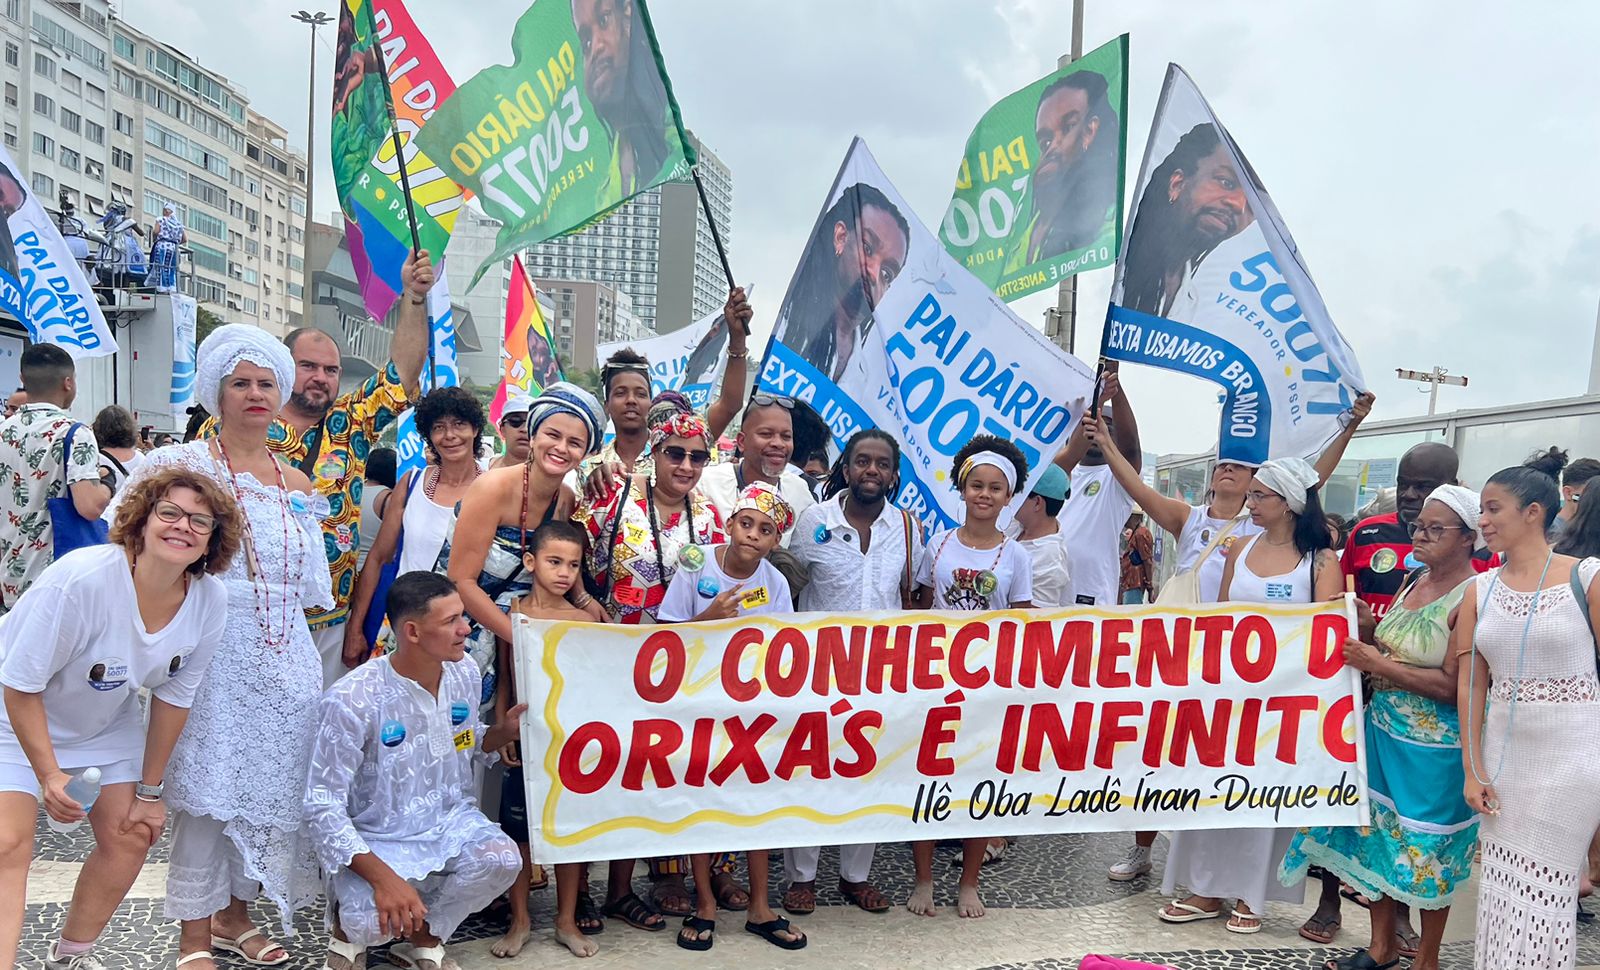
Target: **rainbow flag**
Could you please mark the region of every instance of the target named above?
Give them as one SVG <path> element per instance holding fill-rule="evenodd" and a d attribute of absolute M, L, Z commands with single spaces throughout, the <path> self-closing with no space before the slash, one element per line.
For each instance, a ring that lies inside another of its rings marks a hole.
<path fill-rule="evenodd" d="M 456 87 L 400 0 L 343 0 L 334 73 L 330 144 L 336 186 L 346 224 L 346 239 L 368 313 L 375 319 L 384 320 L 402 289 L 401 268 L 412 243 L 412 231 L 402 190 L 392 131 L 398 131 L 415 209 L 417 238 L 438 266 L 464 198 L 461 189 L 415 145 L 414 136 Z"/>
<path fill-rule="evenodd" d="M 541 313 L 533 286 L 519 257 L 514 257 L 508 296 L 503 345 L 501 351 L 503 375 L 490 408 L 491 423 L 498 424 L 508 398 L 514 394 L 537 395 L 548 385 L 566 379 L 548 326 Z"/>

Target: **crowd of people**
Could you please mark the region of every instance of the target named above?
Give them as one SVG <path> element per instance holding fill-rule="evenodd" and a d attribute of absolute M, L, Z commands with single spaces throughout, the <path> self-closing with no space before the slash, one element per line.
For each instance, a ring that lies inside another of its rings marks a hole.
<path fill-rule="evenodd" d="M 1600 491 L 1586 491 L 1600 463 L 1548 454 L 1466 489 L 1447 445 L 1419 444 L 1400 458 L 1395 511 L 1347 526 L 1325 515 L 1318 495 L 1373 402 L 1369 394 L 1318 461 L 1216 462 L 1204 505 L 1162 495 L 1140 478 L 1138 421 L 1113 367 L 1098 405 L 1040 475 L 1012 442 L 982 434 L 963 444 L 947 472 L 965 510 L 960 526 L 931 534 L 896 504 L 902 455 L 892 433 L 859 431 L 828 461 L 803 401 L 744 388 L 744 292 L 729 294 L 730 361 L 717 402 L 701 415 L 680 394 L 651 394 L 648 360 L 624 350 L 604 364 L 600 397 L 566 382 L 509 402 L 494 427 L 504 452 L 484 454 L 490 424 L 476 398 L 457 388 L 418 394 L 432 265 L 424 252 L 409 259 L 390 366 L 343 395 L 338 345 L 309 329 L 277 342 L 255 327 L 222 325 L 198 349 L 197 394 L 208 416 L 185 442 L 143 452 L 127 412 L 109 408 L 87 429 L 68 415 L 76 390 L 71 358 L 54 346 L 31 346 L 22 357 L 23 400 L 0 426 L 0 685 L 0 970 L 16 962 L 38 807 L 61 826 L 88 820 L 96 839 L 46 966 L 98 970 L 94 946 L 158 837 L 172 829 L 164 914 L 180 923 L 177 966 L 213 970 L 221 953 L 276 967 L 290 952 L 250 919 L 249 902 L 270 899 L 283 919 L 323 900 L 331 970 L 362 970 L 368 948 L 393 941 L 391 961 L 421 970 L 451 967 L 443 945 L 470 914 L 498 907 L 508 927 L 492 953 L 513 957 L 532 937 L 528 893 L 551 878 L 530 859 L 511 616 L 646 625 L 801 611 L 1057 609 L 1125 603 L 1314 602 L 1356 593 L 1362 622 L 1343 650 L 1365 684 L 1370 827 L 1189 831 L 1172 836 L 1157 919 L 1174 924 L 1219 919 L 1235 934 L 1258 933 L 1270 902 L 1303 900 L 1308 875 L 1322 886 L 1305 938 L 1333 943 L 1347 898 L 1371 909 L 1371 940 L 1329 968 L 1435 967 L 1451 902 L 1478 869 L 1478 967 L 1572 967 L 1579 896 L 1593 887 L 1587 853 L 1600 824 L 1600 769 L 1582 742 L 1600 732 L 1593 624 L 1600 616 Z M 555 938 L 578 957 L 593 955 L 606 921 L 673 935 L 683 949 L 711 950 L 722 911 L 744 912 L 744 929 L 787 951 L 808 944 L 795 919 L 816 910 L 819 846 L 798 846 L 685 856 L 555 865 Z M 934 842 L 915 842 L 912 886 L 876 886 L 873 845 L 839 846 L 839 894 L 865 912 L 934 915 Z M 1009 848 L 999 837 L 963 840 L 956 913 L 983 917 L 982 870 Z M 427 466 L 400 476 L 379 436 L 412 404 Z M 1150 875 L 1156 832 L 1141 832 L 1106 876 L 1120 882 Z M 1178 573 L 1156 589 L 1146 519 L 1171 537 Z M 93 767 L 102 787 L 90 806 L 70 788 Z M 717 440 L 737 420 L 737 457 L 718 462 Z M 773 885 L 772 859 L 781 848 L 784 884 Z"/>

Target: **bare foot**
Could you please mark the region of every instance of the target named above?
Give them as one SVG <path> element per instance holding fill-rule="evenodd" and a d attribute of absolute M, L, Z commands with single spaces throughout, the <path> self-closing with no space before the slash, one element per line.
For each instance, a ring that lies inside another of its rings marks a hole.
<path fill-rule="evenodd" d="M 931 882 L 918 882 L 911 896 L 906 905 L 908 910 L 914 914 L 927 917 L 932 917 L 936 915 Z"/>
<path fill-rule="evenodd" d="M 958 916 L 968 918 L 981 918 L 986 914 L 976 886 L 960 885 L 958 896 Z"/>
<path fill-rule="evenodd" d="M 491 955 L 500 958 L 516 957 L 523 949 L 531 936 L 531 923 L 527 915 L 513 917 L 504 936 L 491 946 Z"/>
<path fill-rule="evenodd" d="M 598 943 L 589 937 L 585 936 L 574 927 L 564 928 L 558 925 L 555 931 L 555 938 L 557 942 L 567 947 L 574 957 L 585 958 L 593 956 L 599 951 Z"/>

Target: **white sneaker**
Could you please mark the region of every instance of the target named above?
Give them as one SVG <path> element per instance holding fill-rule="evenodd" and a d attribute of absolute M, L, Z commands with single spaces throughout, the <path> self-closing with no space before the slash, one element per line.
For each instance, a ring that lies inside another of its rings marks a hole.
<path fill-rule="evenodd" d="M 1108 877 L 1111 881 L 1126 882 L 1150 873 L 1152 869 L 1151 848 L 1135 845 L 1127 850 L 1123 859 L 1108 868 Z"/>
<path fill-rule="evenodd" d="M 48 970 L 106 970 L 105 964 L 91 951 L 68 957 L 59 957 L 56 951 L 56 944 L 52 943 L 49 948 L 43 965 Z"/>

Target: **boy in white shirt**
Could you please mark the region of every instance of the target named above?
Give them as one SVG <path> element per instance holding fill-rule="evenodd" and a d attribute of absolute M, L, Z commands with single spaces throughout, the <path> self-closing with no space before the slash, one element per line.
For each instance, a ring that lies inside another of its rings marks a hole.
<path fill-rule="evenodd" d="M 333 970 L 364 970 L 366 948 L 402 938 L 390 951 L 389 961 L 408 970 L 459 970 L 442 946 L 469 915 L 485 907 L 512 885 L 523 865 L 517 845 L 477 808 L 474 764 L 515 739 L 524 705 L 513 707 L 503 721 L 486 730 L 478 714 L 482 679 L 475 661 L 464 653 L 470 627 L 453 583 L 439 574 L 417 571 L 397 577 L 388 593 L 387 613 L 398 643 L 395 652 L 359 667 L 334 684 L 324 695 L 305 801 L 305 814 L 326 879 L 331 938 L 325 966 Z"/>
<path fill-rule="evenodd" d="M 1071 491 L 1069 477 L 1059 466 L 1052 464 L 1047 466 L 1030 494 L 1017 511 L 1016 522 L 1020 529 L 1017 538 L 1032 560 L 1032 603 L 1035 608 L 1055 608 L 1069 605 L 1073 599 L 1067 542 L 1057 517 Z"/>

